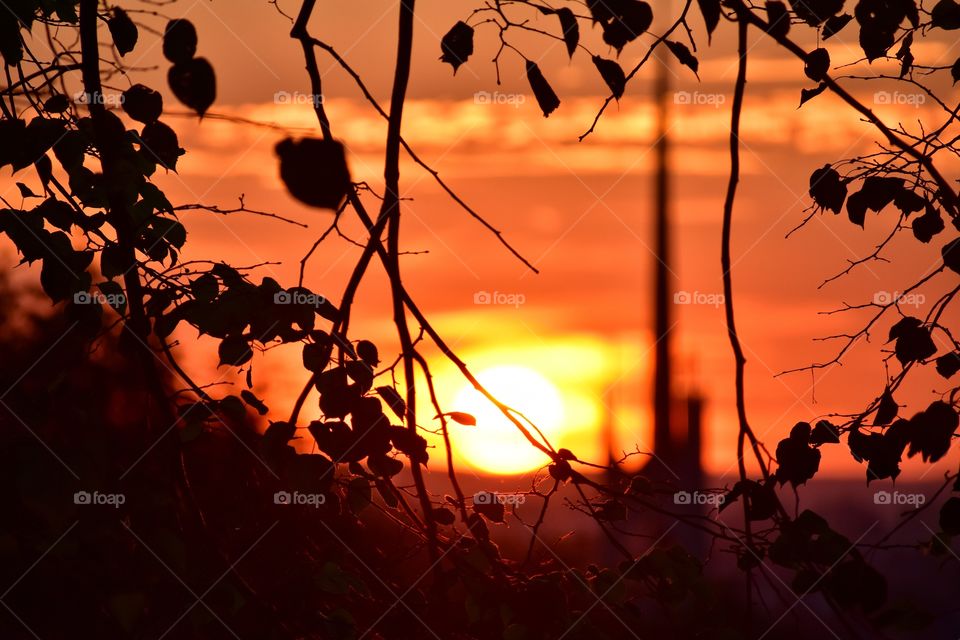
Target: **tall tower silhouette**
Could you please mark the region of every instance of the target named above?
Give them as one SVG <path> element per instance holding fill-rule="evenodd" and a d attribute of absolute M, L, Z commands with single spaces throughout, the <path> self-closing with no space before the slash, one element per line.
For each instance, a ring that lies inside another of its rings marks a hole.
<path fill-rule="evenodd" d="M 669 207 L 669 110 L 667 100 L 670 72 L 667 59 L 655 55 L 654 101 L 656 106 L 656 125 L 654 148 L 655 166 L 653 183 L 654 209 L 654 324 L 655 353 L 653 395 L 654 447 L 657 462 L 670 466 L 676 455 L 672 426 L 672 412 L 671 313 L 670 303 L 671 289 Z"/>
<path fill-rule="evenodd" d="M 670 109 L 672 104 L 670 57 L 662 48 L 662 55 L 653 55 L 655 70 L 653 93 L 656 115 L 653 185 L 654 258 L 653 262 L 654 362 L 652 397 L 654 434 L 653 443 L 653 457 L 645 469 L 650 475 L 683 486 L 698 487 L 702 480 L 701 457 L 701 427 L 702 401 L 696 390 L 688 390 L 680 397 L 674 388 L 675 373 L 672 345 L 675 323 L 673 316 L 674 273 L 672 269 L 672 221 Z"/>

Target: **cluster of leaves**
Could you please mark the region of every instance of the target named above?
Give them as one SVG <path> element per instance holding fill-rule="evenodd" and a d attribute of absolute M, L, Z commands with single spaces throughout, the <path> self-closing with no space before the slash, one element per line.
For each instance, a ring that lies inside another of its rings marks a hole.
<path fill-rule="evenodd" d="M 586 3 L 590 16 L 577 15 L 570 7 L 552 8 L 532 2 L 526 4 L 541 15 L 553 15 L 557 17 L 559 35 L 554 36 L 563 42 L 571 60 L 579 47 L 586 49 L 581 43 L 581 21 L 589 28 L 600 26 L 603 42 L 614 50 L 618 58 L 625 47 L 647 33 L 653 22 L 653 11 L 649 4 L 641 0 L 591 0 Z M 458 21 L 441 39 L 441 60 L 451 65 L 455 74 L 461 65 L 467 62 L 474 50 L 474 28 L 464 21 Z M 537 63 L 524 57 L 525 72 L 528 82 L 542 112 L 546 118 L 560 106 L 560 100 Z M 613 97 L 618 99 L 623 96 L 627 82 L 627 74 L 616 60 L 592 54 L 591 60 Z M 686 44 L 675 40 L 664 39 L 663 43 L 678 61 L 696 73 L 700 64 Z M 508 19 L 502 7 L 474 11 L 474 15 L 487 11 L 496 12 L 497 17 L 489 19 L 500 29 L 502 42 L 505 33 L 511 27 L 523 27 L 526 23 L 516 23 Z M 705 11 L 712 11 L 713 2 L 706 2 Z M 719 19 L 719 0 L 715 5 L 717 21 Z"/>
<path fill-rule="evenodd" d="M 83 115 L 82 104 L 103 106 L 105 96 L 85 94 L 81 105 L 51 83 L 45 83 L 47 94 L 43 101 L 32 104 L 35 115 L 29 122 L 6 110 L 0 124 L 0 166 L 11 165 L 15 174 L 33 166 L 44 194 L 37 196 L 25 183 L 18 183 L 24 201 L 42 200 L 35 208 L 0 212 L 0 228 L 13 242 L 26 264 L 41 261 L 41 284 L 53 302 L 69 301 L 72 312 L 92 336 L 100 329 L 101 296 L 88 296 L 96 269 L 105 280 L 96 284 L 100 292 L 115 302 L 115 310 L 122 314 L 127 301 L 120 283 L 127 274 L 138 273 L 139 261 L 175 266 L 187 235 L 165 195 L 149 180 L 158 167 L 174 171 L 182 152 L 175 131 L 159 119 L 165 110 L 161 93 L 137 83 L 121 93 L 122 112 L 140 128 L 130 129 L 120 116 L 102 107 L 95 115 Z M 182 101 L 202 114 L 213 100 L 214 73 L 205 60 L 193 59 L 188 35 L 195 32 L 187 21 L 172 21 L 164 38 L 164 52 L 172 60 L 205 66 L 205 72 L 185 74 L 175 66 L 170 75 L 172 89 Z M 5 63 L 18 64 L 22 55 L 22 31 L 31 29 L 34 19 L 59 27 L 77 27 L 76 2 L 36 2 L 18 2 L 17 20 L 9 26 L 10 12 L 3 12 L 4 29 L 14 29 L 5 40 Z M 123 57 L 136 47 L 140 31 L 123 9 L 116 7 L 106 19 L 117 52 Z M 69 235 L 77 231 L 88 240 L 84 248 L 75 249 Z M 109 177 L 92 166 L 109 158 L 113 166 Z M 129 228 L 128 247 L 122 247 L 119 238 Z M 66 175 L 66 188 L 57 178 Z M 60 167 L 55 169 L 51 154 Z"/>

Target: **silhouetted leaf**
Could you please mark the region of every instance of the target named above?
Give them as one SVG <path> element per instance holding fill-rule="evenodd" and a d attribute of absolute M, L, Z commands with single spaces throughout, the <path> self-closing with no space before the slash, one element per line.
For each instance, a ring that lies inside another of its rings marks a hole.
<path fill-rule="evenodd" d="M 718 25 L 721 14 L 721 4 L 720 0 L 697 0 L 699 8 L 704 20 L 708 35 L 708 42 L 712 41 L 712 34 Z"/>
<path fill-rule="evenodd" d="M 40 197 L 32 191 L 29 186 L 21 182 L 16 182 L 16 185 L 20 193 L 21 197 L 25 199 L 34 198 Z"/>
<path fill-rule="evenodd" d="M 251 360 L 253 354 L 251 349 L 247 340 L 241 336 L 229 336 L 222 340 L 218 348 L 219 362 L 220 365 L 228 365 L 239 366 Z"/>
<path fill-rule="evenodd" d="M 960 57 L 954 63 L 951 68 L 951 75 L 953 79 L 953 83 L 956 84 L 957 81 L 960 80 Z"/>
<path fill-rule="evenodd" d="M 825 40 L 830 38 L 840 32 L 849 22 L 853 20 L 853 16 L 846 14 L 841 14 L 830 17 L 825 23 L 822 30 L 823 39 Z"/>
<path fill-rule="evenodd" d="M 905 216 L 924 209 L 926 202 L 923 197 L 905 186 L 895 197 L 893 203 Z"/>
<path fill-rule="evenodd" d="M 446 526 L 453 525 L 455 521 L 455 514 L 451 510 L 444 507 L 432 509 L 432 515 L 435 522 Z"/>
<path fill-rule="evenodd" d="M 329 350 L 324 345 L 313 343 L 304 345 L 302 353 L 302 360 L 304 368 L 315 373 L 319 373 L 325 368 L 329 361 Z"/>
<path fill-rule="evenodd" d="M 956 351 L 944 355 L 936 359 L 936 370 L 943 378 L 949 378 L 956 374 L 960 369 L 960 351 Z"/>
<path fill-rule="evenodd" d="M 936 351 L 936 346 L 932 339 L 929 328 L 923 326 L 923 322 L 918 318 L 907 316 L 895 324 L 890 330 L 888 340 L 896 340 L 895 349 L 895 354 L 898 360 L 904 365 L 913 361 L 923 360 L 933 355 Z"/>
<path fill-rule="evenodd" d="M 910 420 L 910 447 L 908 455 L 912 457 L 920 452 L 924 462 L 937 462 L 947 454 L 950 448 L 954 434 L 960 422 L 956 410 L 950 405 L 942 401 L 934 401 L 927 409 L 916 414 Z"/>
<path fill-rule="evenodd" d="M 168 22 L 163 37 L 163 54 L 170 62 L 176 65 L 188 62 L 193 59 L 196 53 L 198 42 L 197 32 L 194 26 L 188 19 L 176 19 Z"/>
<path fill-rule="evenodd" d="M 760 521 L 772 518 L 776 511 L 777 502 L 775 493 L 773 483 L 762 485 L 752 481 L 747 481 L 747 485 L 743 492 L 748 518 L 752 521 Z"/>
<path fill-rule="evenodd" d="M 269 410 L 265 403 L 249 390 L 243 389 L 240 393 L 244 402 L 256 410 L 258 414 L 262 416 L 267 415 Z"/>
<path fill-rule="evenodd" d="M 821 454 L 818 449 L 812 448 L 808 444 L 811 434 L 811 428 L 808 423 L 800 422 L 793 427 L 788 438 L 781 440 L 776 448 L 776 458 L 779 465 L 776 474 L 776 479 L 782 485 L 788 481 L 795 487 L 805 483 L 815 475 L 819 468 Z"/>
<path fill-rule="evenodd" d="M 565 460 L 561 460 L 556 463 L 549 465 L 548 470 L 549 474 L 555 479 L 561 482 L 565 482 L 572 476 L 572 470 L 570 464 Z"/>
<path fill-rule="evenodd" d="M 288 138 L 279 143 L 275 148 L 280 160 L 280 176 L 292 196 L 306 204 L 321 208 L 338 209 L 346 197 L 351 185 L 351 181 L 343 146 L 339 141 L 325 139 L 305 138 L 298 141 Z"/>
<path fill-rule="evenodd" d="M 945 533 L 952 536 L 956 536 L 960 535 L 960 498 L 956 497 L 952 497 L 944 503 L 939 514 L 939 521 L 940 529 Z"/>
<path fill-rule="evenodd" d="M 801 96 L 798 108 L 803 106 L 806 102 L 822 93 L 826 90 L 828 85 L 824 82 L 821 82 L 818 86 L 812 89 L 805 88 L 801 89 Z"/>
<path fill-rule="evenodd" d="M 893 3 L 886 0 L 860 0 L 855 8 L 854 14 L 860 26 L 859 42 L 866 57 L 871 62 L 875 59 L 886 55 L 889 48 L 894 44 L 896 31 L 901 23 L 907 16 L 906 3 Z"/>
<path fill-rule="evenodd" d="M 179 101 L 195 111 L 202 117 L 215 101 L 217 92 L 216 85 L 216 76 L 213 68 L 205 58 L 195 58 L 174 65 L 168 72 L 168 83 L 172 91 Z"/>
<path fill-rule="evenodd" d="M 377 348 L 371 341 L 362 340 L 358 342 L 355 350 L 359 358 L 365 363 L 371 367 L 378 365 L 380 361 Z"/>
<path fill-rule="evenodd" d="M 476 418 L 470 414 L 462 412 L 447 412 L 449 413 L 442 414 L 461 425 L 472 426 L 476 426 L 477 422 Z"/>
<path fill-rule="evenodd" d="M 403 468 L 403 464 L 401 460 L 384 455 L 382 456 L 372 456 L 368 457 L 367 464 L 371 471 L 376 475 L 386 478 L 394 476 L 401 472 Z"/>
<path fill-rule="evenodd" d="M 869 452 L 869 463 L 867 469 L 867 480 L 868 484 L 874 480 L 880 480 L 888 478 L 896 479 L 901 472 L 900 465 L 903 453 L 911 438 L 912 425 L 908 420 L 896 420 L 880 437 L 873 433 L 870 441 Z"/>
<path fill-rule="evenodd" d="M 53 148 L 54 154 L 65 170 L 69 173 L 81 166 L 83 161 L 87 144 L 86 138 L 79 131 L 73 130 L 65 133 L 55 144 Z M 0 160 L 0 165 L 4 164 L 1 158 Z"/>
<path fill-rule="evenodd" d="M 774 37 L 779 39 L 787 36 L 790 28 L 790 15 L 784 3 L 779 0 L 768 0 L 766 3 L 766 8 L 768 24 L 767 32 Z"/>
<path fill-rule="evenodd" d="M 810 444 L 814 446 L 830 443 L 840 443 L 840 435 L 839 428 L 826 420 L 819 420 L 813 428 L 810 437 Z"/>
<path fill-rule="evenodd" d="M 368 364 L 362 361 L 351 361 L 344 365 L 349 377 L 355 381 L 359 386 L 361 393 L 366 393 L 372 386 L 374 373 Z"/>
<path fill-rule="evenodd" d="M 816 170 L 811 174 L 809 182 L 809 193 L 819 207 L 833 211 L 835 215 L 840 213 L 847 194 L 847 185 L 842 179 L 839 173 L 828 164 Z"/>
<path fill-rule="evenodd" d="M 127 115 L 134 120 L 147 124 L 157 121 L 163 112 L 163 101 L 160 93 L 141 84 L 135 84 L 124 92 L 122 106 Z"/>
<path fill-rule="evenodd" d="M 474 28 L 459 20 L 443 37 L 441 43 L 442 55 L 440 61 L 451 64 L 455 75 L 460 66 L 467 61 L 474 50 Z"/>
<path fill-rule="evenodd" d="M 49 198 L 34 209 L 33 212 L 40 216 L 52 225 L 64 231 L 69 232 L 76 218 L 76 212 L 70 205 L 65 202 L 57 200 L 54 198 Z"/>
<path fill-rule="evenodd" d="M 493 522 L 500 523 L 504 522 L 504 516 L 505 510 L 504 506 L 498 499 L 497 494 L 484 491 L 474 494 L 474 499 L 473 510 L 477 513 L 485 517 Z"/>
<path fill-rule="evenodd" d="M 612 60 L 604 59 L 599 56 L 594 55 L 592 60 L 612 94 L 617 99 L 623 96 L 626 84 L 625 73 L 619 64 Z"/>
<path fill-rule="evenodd" d="M 586 0 L 586 4 L 591 14 L 594 23 L 605 23 L 614 18 L 613 8 L 610 8 L 614 5 L 608 0 Z"/>
<path fill-rule="evenodd" d="M 560 22 L 563 37 L 569 57 L 573 56 L 577 48 L 579 41 L 579 26 L 575 14 L 568 8 L 564 7 L 556 10 L 556 14 Z"/>
<path fill-rule="evenodd" d="M 931 12 L 932 26 L 946 30 L 953 30 L 960 29 L 960 4 L 953 0 L 940 0 L 933 8 Z"/>
<path fill-rule="evenodd" d="M 887 425 L 895 419 L 900 408 L 895 401 L 889 388 L 886 388 L 880 400 L 874 422 L 875 425 Z"/>
<path fill-rule="evenodd" d="M 381 386 L 376 388 L 377 393 L 387 404 L 398 418 L 403 420 L 406 412 L 406 403 L 397 391 L 393 387 L 387 386 Z"/>
<path fill-rule="evenodd" d="M 23 42 L 20 33 L 20 25 L 17 19 L 6 10 L 0 16 L 0 55 L 2 55 L 4 63 L 8 66 L 14 66 L 23 60 Z"/>
<path fill-rule="evenodd" d="M 865 215 L 867 210 L 866 195 L 859 191 L 852 194 L 847 200 L 846 206 L 849 220 L 853 223 L 863 228 L 865 223 Z"/>
<path fill-rule="evenodd" d="M 212 275 L 208 273 L 202 275 L 190 282 L 190 288 L 192 293 L 196 299 L 204 301 L 210 301 L 215 298 L 219 291 L 219 286 L 216 278 Z"/>
<path fill-rule="evenodd" d="M 118 283 L 108 280 L 97 285 L 106 300 L 108 305 L 116 312 L 121 315 L 124 313 L 127 305 L 126 297 L 122 288 Z"/>
<path fill-rule="evenodd" d="M 140 136 L 145 153 L 153 161 L 170 170 L 176 171 L 176 165 L 179 157 L 186 152 L 180 147 L 176 133 L 167 125 L 159 121 L 155 121 L 145 126 Z"/>
<path fill-rule="evenodd" d="M 822 48 L 818 48 L 810 52 L 805 56 L 804 63 L 804 72 L 807 77 L 818 82 L 822 80 L 829 70 L 830 64 L 830 56 L 826 49 Z"/>
<path fill-rule="evenodd" d="M 133 50 L 138 40 L 138 29 L 136 25 L 124 10 L 116 6 L 107 20 L 108 27 L 118 52 L 122 57 Z"/>
<path fill-rule="evenodd" d="M 897 59 L 901 60 L 901 68 L 899 73 L 899 77 L 902 78 L 907 74 L 912 67 L 914 61 L 914 57 L 911 51 L 913 40 L 913 33 L 911 32 L 902 40 L 901 45 L 896 55 Z"/>
<path fill-rule="evenodd" d="M 544 77 L 537 64 L 528 60 L 526 62 L 526 72 L 527 78 L 536 99 L 545 117 L 548 117 L 560 104 L 560 100 Z"/>
<path fill-rule="evenodd" d="M 798 17 L 806 22 L 811 26 L 818 26 L 841 11 L 845 0 L 790 0 L 790 4 Z"/>
<path fill-rule="evenodd" d="M 849 196 L 847 203 L 847 210 L 851 221 L 860 226 L 864 226 L 866 209 L 878 212 L 891 203 L 904 188 L 904 179 L 892 177 L 869 176 L 863 182 L 861 190 Z"/>
<path fill-rule="evenodd" d="M 941 253 L 945 266 L 957 273 L 960 274 L 960 237 L 949 242 L 941 248 Z"/>
<path fill-rule="evenodd" d="M 924 243 L 929 243 L 933 237 L 941 232 L 946 228 L 940 212 L 933 206 L 927 203 L 924 215 L 914 219 L 912 226 L 912 231 L 916 239 Z"/>
<path fill-rule="evenodd" d="M 668 40 L 664 40 L 664 43 L 677 59 L 680 63 L 689 68 L 697 75 L 699 64 L 698 60 L 691 52 L 687 46 L 682 43 Z"/>
<path fill-rule="evenodd" d="M 44 110 L 51 113 L 63 113 L 69 108 L 70 102 L 66 95 L 57 93 L 46 100 L 43 105 Z"/>
<path fill-rule="evenodd" d="M 653 14 L 649 4 L 640 0 L 620 0 L 614 4 L 606 0 L 607 4 L 611 6 L 612 20 L 603 23 L 603 38 L 604 42 L 615 48 L 619 53 L 626 44 L 637 38 L 649 29 L 653 20 Z"/>

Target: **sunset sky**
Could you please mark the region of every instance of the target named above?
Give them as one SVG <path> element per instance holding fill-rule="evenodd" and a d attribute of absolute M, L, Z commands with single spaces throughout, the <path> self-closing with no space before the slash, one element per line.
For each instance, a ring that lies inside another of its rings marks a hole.
<path fill-rule="evenodd" d="M 496 31 L 478 27 L 476 52 L 455 76 L 440 60 L 439 38 L 458 20 L 467 18 L 472 4 L 421 0 L 403 135 L 420 155 L 542 273 L 532 274 L 447 197 L 428 174 L 403 158 L 403 248 L 416 254 L 403 258 L 406 285 L 440 330 L 475 371 L 510 366 L 536 372 L 559 392 L 559 410 L 549 392 L 529 394 L 555 403 L 529 411 L 554 422 L 552 442 L 602 462 L 598 430 L 604 420 L 613 419 L 622 449 L 650 448 L 648 400 L 652 365 L 651 146 L 654 128 L 649 71 L 639 74 L 586 140 L 579 143 L 607 92 L 584 50 L 570 62 L 561 42 L 524 36 L 511 41 L 539 64 L 563 102 L 546 120 L 529 94 L 521 60 L 508 50 L 501 60 L 502 85 L 496 86 Z M 889 321 L 837 368 L 776 378 L 781 371 L 832 358 L 840 344 L 814 341 L 820 336 L 858 330 L 864 314 L 823 315 L 818 312 L 870 301 L 877 292 L 902 290 L 939 263 L 939 241 L 924 247 L 907 230 L 892 247 L 893 264 L 872 263 L 818 290 L 818 285 L 873 248 L 895 221 L 892 213 L 869 214 L 865 231 L 828 212 L 786 240 L 785 235 L 806 216 L 808 175 L 823 164 L 869 151 L 876 138 L 848 107 L 827 92 L 798 110 L 800 89 L 812 87 L 797 59 L 784 57 L 752 31 L 743 137 L 742 182 L 736 205 L 733 248 L 738 321 L 747 359 L 748 409 L 752 425 L 771 451 L 796 421 L 861 409 L 884 389 L 885 373 L 880 357 Z M 187 149 L 176 174 L 157 179 L 173 201 L 234 206 L 242 193 L 248 205 L 308 223 L 309 230 L 243 214 L 224 218 L 196 211 L 181 214 L 192 237 L 183 259 L 215 258 L 241 265 L 277 261 L 260 272 L 290 286 L 296 283 L 300 260 L 330 221 L 329 212 L 310 210 L 289 198 L 279 180 L 273 146 L 290 131 L 318 136 L 299 45 L 287 37 L 291 23 L 266 2 L 176 2 L 169 10 L 196 23 L 200 36 L 199 55 L 208 56 L 217 71 L 219 95 L 211 113 L 278 126 L 254 126 L 211 117 L 199 122 L 167 92 L 160 46 L 140 46 L 128 64 L 156 67 L 137 80 L 164 90 L 169 121 Z M 678 391 L 700 389 L 706 398 L 705 462 L 710 473 L 725 477 L 734 471 L 736 433 L 732 360 L 719 301 L 721 209 L 729 164 L 726 147 L 736 63 L 731 25 L 722 21 L 711 46 L 699 38 L 700 79 L 675 64 L 677 100 L 671 114 L 675 261 L 673 286 L 702 304 L 674 305 Z M 349 60 L 384 107 L 388 105 L 396 31 L 396 1 L 322 2 L 310 30 Z M 334 62 L 320 54 L 327 104 L 335 135 L 345 142 L 354 179 L 382 192 L 382 142 L 386 125 Z M 305 380 L 296 347 L 272 351 L 255 362 L 255 385 L 279 417 L 285 415 Z M 387 284 L 379 268 L 360 291 L 351 337 L 373 339 L 387 362 L 395 357 Z M 323 244 L 309 264 L 304 285 L 337 301 L 360 249 L 333 237 Z M 906 92 L 902 85 L 843 80 L 876 113 L 913 129 L 942 122 L 936 106 L 904 98 L 889 106 L 875 91 Z M 432 358 L 439 390 L 449 410 L 464 410 L 463 383 L 449 364 Z M 899 400 L 911 415 L 930 402 L 943 381 L 917 374 Z M 856 28 L 854 24 L 827 43 L 835 67 L 857 60 Z M 957 58 L 957 43 L 923 43 L 913 53 L 928 64 Z M 189 332 L 181 335 L 197 370 L 216 345 Z M 827 473 L 862 473 L 842 450 L 824 454 Z M 648 35 L 625 48 L 620 63 L 632 68 L 651 41 Z M 852 74 L 896 73 L 896 66 L 879 62 L 843 70 Z M 584 32 L 583 41 L 595 54 L 615 58 L 595 33 Z M 461 455 L 482 449 L 483 419 Z M 554 16 L 530 15 L 540 29 L 558 31 Z M 348 214 L 342 230 L 356 240 L 366 239 Z M 0 177 L 7 199 L 17 198 L 7 169 Z M 939 166 L 946 175 L 958 175 L 960 161 Z M 690 12 L 695 34 L 704 34 L 698 13 Z M 492 304 L 475 304 L 483 292 L 498 295 Z M 279 0 L 278 6 L 290 14 L 298 3 Z M 934 280 L 928 303 L 944 284 Z M 165 19 L 144 18 L 161 30 Z M 313 396 L 306 416 L 318 414 Z M 907 474 L 927 472 L 908 463 Z M 434 414 L 423 406 L 425 427 Z M 207 380 L 223 375 L 209 368 Z"/>

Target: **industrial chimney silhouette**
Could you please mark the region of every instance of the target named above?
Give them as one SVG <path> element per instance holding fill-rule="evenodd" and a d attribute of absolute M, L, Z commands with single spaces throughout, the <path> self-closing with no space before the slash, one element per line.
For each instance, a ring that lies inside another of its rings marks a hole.
<path fill-rule="evenodd" d="M 669 77 L 672 73 L 666 56 L 660 57 L 656 51 L 651 60 L 655 64 L 654 99 L 656 107 L 656 126 L 654 146 L 655 168 L 653 176 L 654 250 L 653 260 L 654 364 L 652 395 L 654 438 L 651 454 L 642 472 L 652 478 L 683 487 L 695 488 L 702 485 L 701 446 L 702 399 L 696 388 L 690 388 L 680 396 L 674 386 L 675 374 L 672 349 L 672 334 L 676 324 L 673 318 L 673 281 L 671 236 L 670 107 L 672 100 Z M 609 421 L 607 438 L 611 462 L 617 459 L 612 421 Z"/>

